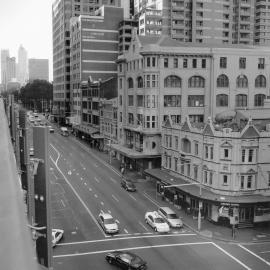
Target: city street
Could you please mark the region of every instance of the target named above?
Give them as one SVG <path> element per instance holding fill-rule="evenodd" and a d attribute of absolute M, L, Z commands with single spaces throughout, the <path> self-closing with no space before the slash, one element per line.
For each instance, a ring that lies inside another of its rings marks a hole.
<path fill-rule="evenodd" d="M 81 143 L 72 137 L 64 137 L 57 133 L 50 135 L 50 146 L 49 151 L 51 164 L 50 171 L 50 177 L 52 188 L 52 200 L 53 228 L 60 228 L 65 230 L 64 238 L 54 250 L 53 257 L 54 269 L 115 269 L 105 261 L 105 254 L 110 251 L 116 250 L 130 250 L 146 260 L 149 269 L 269 269 L 270 263 L 270 243 L 256 244 L 242 244 L 214 242 L 203 238 L 186 227 L 178 230 L 173 230 L 167 234 L 159 234 L 155 232 L 144 221 L 145 211 L 156 210 L 159 205 L 154 198 L 149 198 L 144 191 L 150 187 L 149 183 L 141 181 L 137 184 L 137 192 L 129 193 L 120 186 L 121 177 L 118 171 L 95 155 L 95 151 Z M 113 217 L 119 225 L 121 231 L 116 236 L 109 236 L 104 233 L 97 221 L 97 217 L 101 210 L 111 213 Z"/>

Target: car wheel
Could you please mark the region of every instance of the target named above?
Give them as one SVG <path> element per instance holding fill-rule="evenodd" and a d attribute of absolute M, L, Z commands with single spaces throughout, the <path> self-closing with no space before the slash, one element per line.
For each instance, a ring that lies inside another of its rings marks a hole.
<path fill-rule="evenodd" d="M 148 220 L 146 218 L 145 220 L 146 224 L 148 224 Z"/>
<path fill-rule="evenodd" d="M 127 186 L 126 188 L 125 188 L 127 192 L 128 190 Z"/>
<path fill-rule="evenodd" d="M 154 231 L 157 232 L 157 228 L 155 226 Z"/>
<path fill-rule="evenodd" d="M 108 258 L 108 263 L 110 264 L 114 263 L 113 262 L 112 258 Z"/>

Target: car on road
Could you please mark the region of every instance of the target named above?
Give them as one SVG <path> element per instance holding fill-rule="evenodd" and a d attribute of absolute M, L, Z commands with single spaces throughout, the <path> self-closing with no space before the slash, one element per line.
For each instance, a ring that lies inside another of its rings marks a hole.
<path fill-rule="evenodd" d="M 35 148 L 31 147 L 29 149 L 29 156 L 34 156 L 34 149 Z"/>
<path fill-rule="evenodd" d="M 158 210 L 159 215 L 165 219 L 166 220 L 170 227 L 175 228 L 179 228 L 183 227 L 183 223 L 182 221 L 172 209 L 168 207 L 160 207 Z"/>
<path fill-rule="evenodd" d="M 136 191 L 136 187 L 134 183 L 131 181 L 127 179 L 123 178 L 122 178 L 121 182 L 121 186 L 128 191 L 132 191 L 132 192 Z"/>
<path fill-rule="evenodd" d="M 50 133 L 54 133 L 54 128 L 52 126 L 48 126 L 49 130 Z"/>
<path fill-rule="evenodd" d="M 157 211 L 152 211 L 154 212 L 146 212 L 145 217 L 145 222 L 151 226 L 156 232 L 169 232 L 170 230 L 170 228 L 166 221 L 159 215 Z"/>
<path fill-rule="evenodd" d="M 52 247 L 55 247 L 58 242 L 62 239 L 64 234 L 64 230 L 60 229 L 52 229 Z"/>
<path fill-rule="evenodd" d="M 105 257 L 108 263 L 115 265 L 121 268 L 122 269 L 134 269 L 143 270 L 147 269 L 147 263 L 142 258 L 135 254 L 131 252 L 121 251 L 116 251 L 118 250 L 107 253 Z"/>
<path fill-rule="evenodd" d="M 119 232 L 119 228 L 117 223 L 109 213 L 106 213 L 102 211 L 99 215 L 98 217 L 98 221 L 100 225 L 101 226 L 105 233 L 110 234 L 118 233 Z"/>
<path fill-rule="evenodd" d="M 34 123 L 35 122 L 35 118 L 31 117 L 29 117 L 29 119 L 30 123 Z"/>

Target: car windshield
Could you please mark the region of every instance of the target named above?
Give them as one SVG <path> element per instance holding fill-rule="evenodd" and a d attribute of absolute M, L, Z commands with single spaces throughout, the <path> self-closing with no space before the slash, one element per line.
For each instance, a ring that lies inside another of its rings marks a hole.
<path fill-rule="evenodd" d="M 172 214 L 168 214 L 168 218 L 171 219 L 178 219 L 177 215 L 174 213 Z"/>
<path fill-rule="evenodd" d="M 107 218 L 109 219 L 104 219 L 104 224 L 113 224 L 116 222 L 112 219 L 114 218 Z"/>
<path fill-rule="evenodd" d="M 161 218 L 155 218 L 155 223 L 164 223 L 164 220 Z"/>

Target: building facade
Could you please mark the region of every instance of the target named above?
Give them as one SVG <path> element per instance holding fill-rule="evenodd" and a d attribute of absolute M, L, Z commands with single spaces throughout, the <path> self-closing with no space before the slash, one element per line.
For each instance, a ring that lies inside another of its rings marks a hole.
<path fill-rule="evenodd" d="M 49 81 L 49 60 L 47 59 L 37 59 L 31 58 L 28 60 L 29 74 L 29 81 L 32 81 L 36 79 Z"/>
<path fill-rule="evenodd" d="M 248 226 L 253 224 L 270 220 L 270 180 L 269 163 L 270 151 L 268 145 L 270 141 L 270 128 L 269 121 L 263 124 L 247 118 L 240 114 L 215 123 L 209 118 L 206 124 L 190 123 L 189 118 L 181 125 L 174 125 L 170 118 L 164 123 L 162 134 L 162 169 L 159 175 L 158 170 L 147 170 L 147 174 L 157 181 L 158 192 L 164 192 L 167 199 L 172 201 L 177 196 L 177 204 L 181 207 L 190 208 L 192 213 L 197 216 L 200 201 L 202 201 L 203 216 L 212 221 L 220 223 L 231 224 L 235 221 L 243 226 Z"/>
<path fill-rule="evenodd" d="M 20 84 L 23 85 L 27 82 L 28 78 L 28 61 L 27 52 L 25 48 L 21 45 L 20 46 L 18 50 L 18 57 L 17 74 L 17 79 Z"/>
<path fill-rule="evenodd" d="M 56 119 L 59 119 L 63 123 L 65 123 L 65 117 L 70 116 L 71 108 L 70 103 L 71 77 L 70 73 L 71 69 L 70 62 L 71 62 L 70 55 L 70 19 L 73 17 L 78 17 L 81 15 L 94 15 L 95 11 L 99 9 L 103 5 L 108 5 L 117 7 L 121 7 L 122 1 L 120 0 L 103 0 L 97 1 L 75 0 L 55 0 L 52 7 L 53 42 L 53 83 L 54 101 L 53 114 L 57 116 Z"/>
<path fill-rule="evenodd" d="M 170 116 L 174 124 L 181 124 L 187 115 L 191 122 L 205 122 L 209 116 L 213 118 L 228 111 L 239 110 L 254 117 L 269 111 L 268 100 L 269 79 L 268 75 L 270 71 L 268 65 L 270 50 L 265 48 L 259 50 L 255 47 L 239 46 L 231 46 L 209 47 L 205 45 L 193 44 L 189 46 L 164 36 L 160 37 L 136 36 L 132 40 L 129 51 L 118 58 L 118 76 L 119 124 L 118 128 L 119 144 L 115 146 L 116 150 L 130 162 L 137 163 L 133 165 L 139 169 L 153 167 L 153 162 L 161 153 L 161 129 L 163 121 Z"/>
<path fill-rule="evenodd" d="M 14 57 L 7 57 L 6 60 L 6 83 L 10 82 L 15 79 L 16 79 L 16 58 Z"/>
<path fill-rule="evenodd" d="M 1 52 L 1 81 L 4 88 L 4 90 L 6 90 L 7 76 L 7 58 L 9 58 L 9 50 L 5 49 L 2 49 Z"/>

